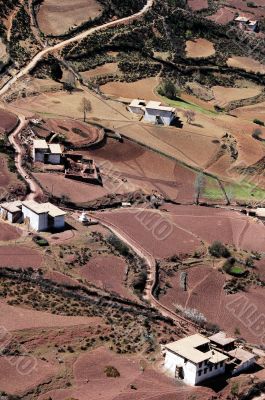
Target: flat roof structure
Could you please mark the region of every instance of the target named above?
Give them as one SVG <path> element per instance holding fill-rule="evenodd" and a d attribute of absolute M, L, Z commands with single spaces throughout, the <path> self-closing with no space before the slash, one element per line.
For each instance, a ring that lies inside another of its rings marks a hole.
<path fill-rule="evenodd" d="M 37 139 L 33 140 L 33 145 L 34 149 L 38 149 L 45 150 L 49 148 L 47 143 L 46 140 L 42 139 Z"/>
<path fill-rule="evenodd" d="M 50 216 L 55 217 L 66 215 L 67 213 L 62 210 L 56 206 L 48 202 L 46 203 L 38 203 L 33 200 L 29 200 L 22 202 L 22 206 L 23 205 L 32 211 L 37 214 L 41 214 L 48 213 Z"/>
<path fill-rule="evenodd" d="M 175 108 L 173 107 L 161 106 L 161 102 L 153 101 L 149 101 L 146 106 L 146 109 L 151 109 L 158 110 L 162 111 L 175 112 Z"/>
<path fill-rule="evenodd" d="M 259 217 L 265 217 L 265 208 L 256 208 L 258 209 L 254 210 L 256 212 L 256 216 Z"/>
<path fill-rule="evenodd" d="M 221 331 L 209 337 L 210 341 L 220 345 L 223 346 L 230 344 L 235 342 L 236 339 L 232 337 L 227 337 L 225 332 Z"/>
<path fill-rule="evenodd" d="M 61 144 L 49 144 L 48 146 L 52 154 L 62 154 L 62 149 L 60 145 Z"/>
<path fill-rule="evenodd" d="M 242 362 L 245 362 L 253 359 L 255 356 L 254 354 L 247 351 L 239 347 L 233 350 L 228 352 L 229 355 L 233 357 Z"/>
<path fill-rule="evenodd" d="M 211 350 L 204 352 L 196 348 L 205 345 L 210 344 L 210 340 L 207 338 L 199 334 L 195 334 L 179 340 L 165 345 L 165 348 L 191 361 L 192 362 L 197 364 L 203 361 L 208 360 L 215 364 L 223 361 L 229 358 L 227 356 L 215 350 Z"/>
<path fill-rule="evenodd" d="M 235 18 L 235 21 L 240 22 L 248 22 L 249 20 L 250 19 L 244 16 L 239 16 Z"/>
<path fill-rule="evenodd" d="M 146 105 L 146 101 L 141 99 L 135 99 L 133 100 L 132 100 L 130 104 L 129 105 L 129 106 L 134 107 L 139 107 L 144 106 Z"/>
<path fill-rule="evenodd" d="M 21 211 L 22 201 L 18 200 L 17 201 L 9 202 L 2 203 L 1 206 L 2 208 L 11 213 L 15 213 Z"/>

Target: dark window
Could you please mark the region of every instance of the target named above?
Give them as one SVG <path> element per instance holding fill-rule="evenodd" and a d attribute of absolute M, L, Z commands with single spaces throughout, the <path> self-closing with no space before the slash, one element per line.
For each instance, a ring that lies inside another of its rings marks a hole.
<path fill-rule="evenodd" d="M 199 370 L 198 375 L 201 376 L 202 371 L 200 371 Z"/>
<path fill-rule="evenodd" d="M 206 374 L 208 369 L 206 367 L 204 370 L 204 374 Z"/>
<path fill-rule="evenodd" d="M 213 367 L 211 366 L 210 365 L 209 370 L 212 371 Z"/>
<path fill-rule="evenodd" d="M 217 369 L 218 368 L 218 364 L 215 364 L 215 369 Z"/>
<path fill-rule="evenodd" d="M 202 362 L 199 363 L 199 368 L 203 367 L 202 366 Z"/>
<path fill-rule="evenodd" d="M 223 360 L 220 364 L 220 367 L 224 366 L 223 365 Z"/>

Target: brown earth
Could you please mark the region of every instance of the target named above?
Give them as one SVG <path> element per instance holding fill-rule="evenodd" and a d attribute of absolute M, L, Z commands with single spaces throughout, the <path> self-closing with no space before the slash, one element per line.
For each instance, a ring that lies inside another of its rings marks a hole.
<path fill-rule="evenodd" d="M 261 92 L 261 88 L 257 87 L 249 88 L 231 88 L 220 86 L 215 86 L 212 88 L 215 98 L 215 104 L 217 103 L 221 105 L 224 103 L 228 103 L 234 101 L 254 97 L 260 94 Z"/>
<path fill-rule="evenodd" d="M 37 17 L 38 23 L 40 27 L 41 31 L 47 35 L 51 34 L 56 36 L 62 34 L 66 33 L 71 27 L 77 26 L 90 19 L 94 19 L 101 14 L 102 10 L 100 3 L 95 0 L 78 0 L 73 3 L 72 0 L 66 0 L 59 2 L 55 0 L 45 0 L 41 5 Z"/>
<path fill-rule="evenodd" d="M 203 9 L 207 9 L 208 7 L 208 0 L 188 0 L 188 6 L 194 11 L 202 10 Z"/>
<path fill-rule="evenodd" d="M 233 20 L 236 13 L 236 10 L 234 10 L 228 7 L 222 7 L 218 9 L 217 12 L 212 15 L 206 17 L 206 18 L 215 22 L 221 25 L 225 25 L 232 21 Z"/>
<path fill-rule="evenodd" d="M 11 356 L 2 356 L 0 359 L 0 368 L 1 372 L 0 379 L 0 390 L 11 395 L 15 395 L 22 394 L 29 391 L 44 382 L 51 379 L 58 371 L 58 367 L 46 361 L 41 360 L 34 357 L 26 356 L 21 356 L 17 357 Z"/>
<path fill-rule="evenodd" d="M 83 72 L 81 72 L 81 76 L 85 79 L 90 79 L 98 76 L 111 74 L 115 74 L 115 75 L 119 73 L 118 63 L 107 63 L 103 65 L 93 69 Z"/>
<path fill-rule="evenodd" d="M 125 287 L 124 282 L 127 267 L 125 262 L 122 258 L 112 255 L 108 255 L 106 256 L 97 256 L 92 258 L 85 266 L 78 269 L 78 272 L 82 278 L 86 279 L 90 283 L 109 292 L 115 293 L 121 296 L 121 297 L 134 299 L 134 296 L 131 294 L 129 289 Z"/>
<path fill-rule="evenodd" d="M 198 39 L 190 40 L 186 42 L 186 54 L 188 58 L 206 58 L 211 56 L 215 54 L 215 51 L 213 43 L 205 39 L 200 38 Z"/>
<path fill-rule="evenodd" d="M 43 260 L 42 256 L 40 252 L 32 248 L 24 246 L 19 245 L 15 246 L 9 245 L 11 246 L 0 246 L 0 267 L 25 268 L 30 268 L 38 269 L 41 265 Z"/>
<path fill-rule="evenodd" d="M 0 302 L 1 305 L 0 310 L 0 320 L 1 326 L 3 326 L 9 331 L 15 331 L 29 329 L 45 328 L 64 327 L 68 327 L 78 325 L 96 325 L 101 323 L 101 318 L 95 317 L 86 317 L 54 315 L 46 312 L 38 311 L 15 306 L 10 306 L 4 302 Z"/>
<path fill-rule="evenodd" d="M 78 398 L 78 400 L 95 400 L 101 398 L 105 400 L 152 400 L 173 400 L 177 398 L 179 400 L 188 400 L 191 394 L 195 396 L 199 400 L 205 399 L 213 393 L 210 389 L 194 388 L 189 388 L 169 378 L 164 374 L 148 365 L 140 356 L 124 356 L 118 355 L 103 347 L 101 347 L 79 356 L 73 367 L 74 379 L 74 383 L 73 388 L 53 390 L 39 397 L 39 400 L 44 400 L 47 396 L 51 396 L 53 400 L 63 400 L 66 398 Z M 121 375 L 116 378 L 108 378 L 104 372 L 106 366 L 114 366 Z M 136 390 L 131 387 L 132 384 Z"/>
<path fill-rule="evenodd" d="M 39 127 L 35 127 L 34 130 L 40 137 L 47 137 L 52 132 L 59 134 L 64 136 L 68 142 L 75 146 L 79 146 L 91 144 L 97 142 L 102 136 L 102 132 L 98 127 L 80 122 L 75 120 L 69 119 L 48 119 Z"/>
<path fill-rule="evenodd" d="M 18 124 L 18 120 L 17 116 L 5 110 L 1 109 L 0 110 L 0 133 L 1 135 L 7 133 L 7 134 L 11 132 L 17 125 Z"/>
<path fill-rule="evenodd" d="M 126 82 L 110 82 L 100 87 L 103 93 L 119 98 L 127 98 L 131 99 L 138 98 L 142 99 L 147 100 L 161 101 L 161 99 L 155 94 L 154 89 L 159 83 L 156 78 L 148 78 L 137 81 L 128 83 Z"/>
<path fill-rule="evenodd" d="M 231 67 L 236 68 L 243 69 L 248 72 L 252 72 L 256 73 L 265 74 L 265 65 L 262 64 L 258 61 L 252 58 L 248 57 L 239 57 L 233 56 L 227 60 L 227 65 Z"/>
<path fill-rule="evenodd" d="M 0 221 L 0 241 L 8 241 L 18 239 L 22 234 L 22 230 L 8 223 L 1 223 Z"/>
<path fill-rule="evenodd" d="M 196 175 L 193 171 L 180 165 L 179 163 L 162 156 L 126 139 L 121 143 L 116 140 L 108 138 L 106 144 L 102 147 L 88 151 L 81 151 L 81 154 L 93 158 L 101 168 L 100 169 L 111 175 L 116 175 L 126 179 L 127 181 L 128 190 L 130 191 L 130 187 L 142 188 L 148 192 L 155 190 L 172 199 L 180 201 L 193 201 L 194 197 L 194 183 Z"/>

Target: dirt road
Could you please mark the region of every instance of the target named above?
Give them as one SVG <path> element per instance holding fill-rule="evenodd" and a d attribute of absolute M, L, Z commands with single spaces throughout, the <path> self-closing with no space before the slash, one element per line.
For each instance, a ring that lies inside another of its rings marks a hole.
<path fill-rule="evenodd" d="M 125 23 L 127 23 L 144 15 L 152 6 L 155 0 L 147 0 L 147 2 L 143 9 L 137 13 L 127 17 L 122 18 L 118 20 L 109 22 L 97 27 L 91 28 L 79 34 L 74 37 L 61 42 L 53 46 L 47 47 L 41 51 L 23 68 L 3 86 L 0 90 L 0 96 L 6 93 L 15 82 L 20 78 L 24 76 L 30 72 L 45 55 L 61 49 L 66 46 L 79 40 L 81 40 L 99 31 Z"/>
<path fill-rule="evenodd" d="M 21 131 L 26 127 L 28 123 L 23 115 L 19 115 L 18 117 L 20 122 L 16 129 L 11 134 L 9 137 L 9 140 L 15 151 L 15 164 L 17 169 L 19 173 L 28 184 L 30 189 L 30 193 L 26 196 L 26 200 L 35 199 L 43 194 L 41 189 L 40 188 L 33 179 L 29 176 L 27 172 L 23 167 L 23 158 L 24 154 L 23 149 L 19 143 L 17 139 L 18 136 Z"/>

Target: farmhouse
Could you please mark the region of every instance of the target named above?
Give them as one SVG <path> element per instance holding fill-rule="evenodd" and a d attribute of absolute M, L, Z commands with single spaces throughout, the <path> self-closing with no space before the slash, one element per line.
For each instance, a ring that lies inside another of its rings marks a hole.
<path fill-rule="evenodd" d="M 191 385 L 196 385 L 201 382 L 221 374 L 226 373 L 232 375 L 238 374 L 244 370 L 248 369 L 255 364 L 256 360 L 254 354 L 247 351 L 242 348 L 235 345 L 236 339 L 231 337 L 227 337 L 225 332 L 219 332 L 207 338 L 199 334 L 193 335 L 168 344 L 162 347 L 162 352 L 165 358 L 164 366 L 166 371 L 172 376 L 183 381 L 185 383 Z"/>
<path fill-rule="evenodd" d="M 242 29 L 246 29 L 250 31 L 257 32 L 258 28 L 258 22 L 255 20 L 249 20 L 247 17 L 243 16 L 239 16 L 234 19 L 234 20 L 240 27 Z"/>
<path fill-rule="evenodd" d="M 0 209 L 0 215 L 2 219 L 7 220 L 12 223 L 16 223 L 21 222 L 28 220 L 31 228 L 37 231 L 46 231 L 50 229 L 60 229 L 64 228 L 65 224 L 65 217 L 66 213 L 55 206 L 49 202 L 45 203 L 38 203 L 32 199 L 27 201 L 18 201 L 7 203 L 1 204 Z"/>
<path fill-rule="evenodd" d="M 154 123 L 153 124 L 169 126 L 175 118 L 175 108 L 171 107 L 161 106 L 161 102 L 153 101 L 146 102 L 145 100 L 134 99 L 130 104 L 128 108 L 130 112 L 140 115 L 143 115 L 143 121 Z"/>
<path fill-rule="evenodd" d="M 71 159 L 66 156 L 65 158 L 66 162 L 65 174 L 65 178 L 76 180 L 88 183 L 95 184 L 100 184 L 102 183 L 100 174 L 99 169 L 96 165 L 93 159 L 85 159 L 81 156 L 81 158 L 76 161 Z"/>
<path fill-rule="evenodd" d="M 229 357 L 211 348 L 209 339 L 199 334 L 193 335 L 168 344 L 164 346 L 165 364 L 164 363 L 165 368 L 170 374 L 176 378 L 183 380 L 183 382 L 189 385 L 196 385 L 205 380 L 224 373 L 225 371 L 225 362 Z"/>
<path fill-rule="evenodd" d="M 46 140 L 42 139 L 36 139 L 38 140 L 33 140 L 33 158 L 34 162 L 39 162 L 51 164 L 61 164 L 62 149 L 60 145 L 58 144 L 47 144 Z"/>

